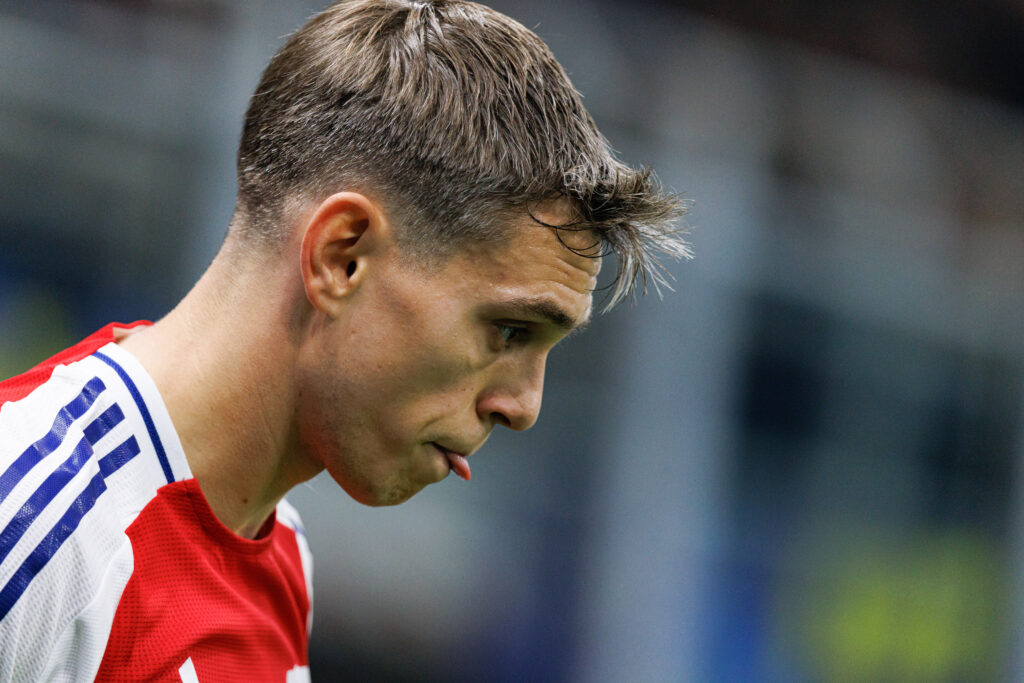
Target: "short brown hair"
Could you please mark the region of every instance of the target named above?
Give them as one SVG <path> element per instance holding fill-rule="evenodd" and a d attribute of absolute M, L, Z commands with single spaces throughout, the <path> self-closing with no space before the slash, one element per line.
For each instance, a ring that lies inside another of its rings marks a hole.
<path fill-rule="evenodd" d="M 232 229 L 270 245 L 283 242 L 281 219 L 284 202 L 293 196 L 324 198 L 344 185 L 373 191 L 406 220 L 399 241 L 418 254 L 446 255 L 465 240 L 498 238 L 509 217 L 551 198 L 569 197 L 578 218 L 558 230 L 593 230 L 599 239 L 592 252 L 614 252 L 620 268 L 607 303 L 609 307 L 631 292 L 638 278 L 645 290 L 648 274 L 663 282 L 653 251 L 681 257 L 689 252 L 673 222 L 682 209 L 676 196 L 662 192 L 650 169 L 632 169 L 615 158 L 564 71 L 545 44 L 524 26 L 489 8 L 461 0 L 343 0 L 324 10 L 293 35 L 270 62 L 248 107 L 238 157 L 239 197 Z"/>

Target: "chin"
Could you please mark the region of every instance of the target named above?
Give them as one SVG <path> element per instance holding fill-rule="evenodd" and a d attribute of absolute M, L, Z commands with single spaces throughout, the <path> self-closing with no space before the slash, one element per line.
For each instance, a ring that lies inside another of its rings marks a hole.
<path fill-rule="evenodd" d="M 389 488 L 378 492 L 364 500 L 356 499 L 360 502 L 371 507 L 381 507 L 398 505 L 407 501 L 422 489 L 420 488 L 401 487 L 397 488 Z"/>
<path fill-rule="evenodd" d="M 375 486 L 371 485 L 355 486 L 336 477 L 336 481 L 351 498 L 360 503 L 372 507 L 382 507 L 398 505 L 408 500 L 422 489 L 422 486 L 417 486 L 407 483 L 393 483 Z"/>

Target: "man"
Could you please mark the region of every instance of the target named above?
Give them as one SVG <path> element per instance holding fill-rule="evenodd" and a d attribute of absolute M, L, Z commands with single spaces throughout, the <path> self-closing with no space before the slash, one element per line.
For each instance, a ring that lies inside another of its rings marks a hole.
<path fill-rule="evenodd" d="M 310 561 L 298 515 L 282 498 L 291 488 L 325 469 L 353 498 L 369 505 L 395 505 L 451 473 L 470 479 L 469 459 L 496 425 L 527 430 L 538 417 L 547 352 L 560 340 L 588 322 L 601 256 L 614 251 L 620 265 L 609 304 L 627 296 L 637 279 L 653 273 L 653 251 L 683 256 L 686 247 L 671 226 L 678 202 L 660 193 L 649 175 L 615 160 L 558 63 L 536 36 L 514 21 L 476 4 L 458 1 L 354 0 L 333 5 L 293 35 L 267 68 L 247 111 L 238 159 L 239 196 L 226 241 L 208 270 L 181 303 L 157 324 L 112 325 L 0 388 L 0 680 L 302 680 L 308 676 L 306 650 L 311 600 Z"/>

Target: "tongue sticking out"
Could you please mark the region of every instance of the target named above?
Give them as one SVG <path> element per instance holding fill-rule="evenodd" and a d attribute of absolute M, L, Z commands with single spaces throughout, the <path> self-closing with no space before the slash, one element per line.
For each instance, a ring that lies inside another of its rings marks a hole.
<path fill-rule="evenodd" d="M 466 457 L 449 451 L 445 451 L 451 470 L 459 477 L 468 482 L 471 478 L 471 471 Z"/>

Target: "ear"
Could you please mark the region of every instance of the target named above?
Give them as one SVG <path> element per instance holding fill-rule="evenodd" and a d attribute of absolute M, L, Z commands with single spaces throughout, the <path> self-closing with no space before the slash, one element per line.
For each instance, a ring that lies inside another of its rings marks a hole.
<path fill-rule="evenodd" d="M 371 257 L 384 250 L 390 237 L 390 227 L 385 214 L 378 204 L 364 195 L 353 192 L 342 192 L 328 197 L 316 209 L 305 226 L 300 249 L 300 266 L 307 298 L 316 309 L 332 317 L 336 316 L 348 295 L 356 289 L 364 279 Z"/>

